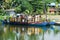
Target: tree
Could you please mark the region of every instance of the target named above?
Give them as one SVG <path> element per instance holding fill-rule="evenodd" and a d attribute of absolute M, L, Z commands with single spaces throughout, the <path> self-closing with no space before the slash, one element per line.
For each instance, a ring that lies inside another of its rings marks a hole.
<path fill-rule="evenodd" d="M 25 12 L 27 10 L 28 10 L 30 15 L 31 15 L 32 13 L 34 14 L 33 12 L 38 12 L 39 15 L 41 12 L 44 12 L 44 7 L 45 7 L 45 5 L 47 6 L 48 3 L 55 2 L 54 0 L 32 0 L 32 1 L 29 1 L 29 0 L 6 0 L 5 2 L 3 2 L 3 5 L 5 9 L 11 9 L 11 8 L 15 8 L 16 9 L 15 11 L 17 12 Z M 59 0 L 56 0 L 57 2 L 59 2 Z M 47 9 L 47 8 L 46 9 Z M 39 11 L 39 12 L 38 11 Z"/>
<path fill-rule="evenodd" d="M 16 7 L 15 10 L 16 13 L 21 13 L 21 5 L 20 5 Z"/>
<path fill-rule="evenodd" d="M 2 9 L 0 9 L 0 15 L 4 15 L 5 13 L 6 12 Z"/>
<path fill-rule="evenodd" d="M 5 0 L 5 3 L 8 3 L 5 5 L 11 8 L 12 8 L 12 0 Z"/>
<path fill-rule="evenodd" d="M 7 3 L 5 2 L 3 2 L 3 5 L 2 5 L 4 9 L 10 9 L 11 6 Z"/>
<path fill-rule="evenodd" d="M 29 10 L 30 15 L 33 10 L 33 7 L 28 1 L 24 0 L 22 2 L 22 6 L 26 8 L 25 10 Z"/>
<path fill-rule="evenodd" d="M 57 3 L 60 3 L 60 0 L 56 0 Z"/>
<path fill-rule="evenodd" d="M 54 0 L 46 0 L 42 1 L 44 2 L 48 4 L 48 3 L 57 2 Z"/>

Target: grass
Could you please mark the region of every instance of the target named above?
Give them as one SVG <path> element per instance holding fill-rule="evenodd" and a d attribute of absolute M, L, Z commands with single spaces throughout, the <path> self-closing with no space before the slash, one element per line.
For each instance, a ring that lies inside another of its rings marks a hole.
<path fill-rule="evenodd" d="M 3 20 L 4 18 L 4 16 L 0 16 L 0 20 Z"/>
<path fill-rule="evenodd" d="M 5 18 L 6 17 L 8 20 L 9 16 L 3 16 L 1 14 L 0 19 L 0 20 L 4 20 Z"/>
<path fill-rule="evenodd" d="M 6 19 L 4 18 L 5 16 L 0 15 L 0 21 L 0 25 L 2 23 L 1 20 L 2 20 Z M 6 16 L 7 20 L 9 17 L 10 16 Z"/>

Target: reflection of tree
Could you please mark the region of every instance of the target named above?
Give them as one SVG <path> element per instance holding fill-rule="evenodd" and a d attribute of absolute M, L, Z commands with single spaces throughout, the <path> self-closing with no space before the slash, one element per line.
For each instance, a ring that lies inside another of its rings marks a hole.
<path fill-rule="evenodd" d="M 48 32 L 49 35 L 51 32 L 51 30 L 47 30 Z"/>
<path fill-rule="evenodd" d="M 56 29 L 54 31 L 55 34 L 59 34 L 57 33 L 60 32 L 60 30 Z"/>
<path fill-rule="evenodd" d="M 3 36 L 4 30 L 3 32 L 3 27 L 0 23 L 0 40 L 3 40 Z"/>
<path fill-rule="evenodd" d="M 20 37 L 20 40 L 24 40 L 24 34 L 22 33 Z"/>
<path fill-rule="evenodd" d="M 60 30 L 56 29 L 53 30 L 53 31 L 55 35 L 59 33 L 60 31 Z M 50 29 L 46 30 L 48 31 L 48 35 L 49 33 L 50 35 L 51 31 Z"/>
<path fill-rule="evenodd" d="M 30 40 L 36 40 L 36 35 L 34 34 L 32 34 L 29 39 Z"/>
<path fill-rule="evenodd" d="M 29 36 L 29 40 L 39 40 L 40 33 L 39 35 L 33 34 Z"/>
<path fill-rule="evenodd" d="M 40 35 L 42 35 L 43 31 L 41 28 L 35 28 L 31 29 L 33 28 L 29 29 L 33 31 L 32 32 L 30 36 L 29 34 L 29 40 L 40 40 Z M 36 34 L 37 31 L 38 34 Z"/>
<path fill-rule="evenodd" d="M 3 34 L 3 38 L 6 40 L 11 39 L 11 40 L 15 40 L 15 35 L 12 31 L 11 33 L 7 28 L 7 32 Z"/>
<path fill-rule="evenodd" d="M 3 40 L 3 30 L 4 29 L 0 30 L 0 40 Z"/>

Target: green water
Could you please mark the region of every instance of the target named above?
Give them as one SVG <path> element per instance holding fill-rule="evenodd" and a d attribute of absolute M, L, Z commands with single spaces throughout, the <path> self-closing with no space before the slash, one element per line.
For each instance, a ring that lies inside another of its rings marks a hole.
<path fill-rule="evenodd" d="M 31 27 L 23 26 L 11 25 L 2 25 L 1 23 L 0 28 L 0 40 L 60 40 L 60 26 L 55 26 L 53 25 L 45 27 Z"/>

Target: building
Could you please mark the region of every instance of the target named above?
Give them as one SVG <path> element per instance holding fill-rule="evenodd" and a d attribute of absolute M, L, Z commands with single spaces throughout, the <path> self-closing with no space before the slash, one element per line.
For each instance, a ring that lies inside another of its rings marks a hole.
<path fill-rule="evenodd" d="M 6 12 L 9 16 L 13 16 L 15 14 L 14 10 L 16 9 L 9 9 L 5 10 Z"/>

